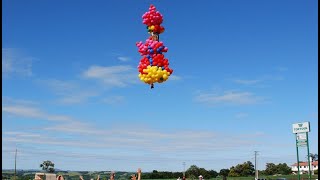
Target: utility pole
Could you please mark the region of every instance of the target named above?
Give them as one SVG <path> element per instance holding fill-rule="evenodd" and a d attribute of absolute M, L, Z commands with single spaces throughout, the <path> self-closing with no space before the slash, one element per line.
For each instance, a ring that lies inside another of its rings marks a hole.
<path fill-rule="evenodd" d="M 185 167 L 186 163 L 184 161 L 183 163 L 183 176 L 185 176 Z"/>
<path fill-rule="evenodd" d="M 258 151 L 254 151 L 255 153 L 255 179 L 257 180 L 258 179 L 258 175 L 257 164 L 257 159 Z"/>
<path fill-rule="evenodd" d="M 15 156 L 15 167 L 14 176 L 14 180 L 16 180 L 16 161 L 17 153 L 17 149 L 16 147 Z"/>

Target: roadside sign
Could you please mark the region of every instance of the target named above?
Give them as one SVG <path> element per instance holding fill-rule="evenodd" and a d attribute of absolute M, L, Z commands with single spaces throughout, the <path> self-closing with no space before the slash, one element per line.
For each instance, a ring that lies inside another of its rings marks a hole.
<path fill-rule="evenodd" d="M 310 123 L 308 122 L 300 122 L 302 123 L 298 123 L 292 124 L 293 132 L 293 133 L 297 133 L 310 132 Z"/>
<path fill-rule="evenodd" d="M 297 146 L 302 147 L 308 146 L 306 145 L 308 144 L 307 141 L 297 141 Z"/>
<path fill-rule="evenodd" d="M 297 133 L 297 141 L 306 141 L 307 140 L 307 136 L 306 133 Z"/>

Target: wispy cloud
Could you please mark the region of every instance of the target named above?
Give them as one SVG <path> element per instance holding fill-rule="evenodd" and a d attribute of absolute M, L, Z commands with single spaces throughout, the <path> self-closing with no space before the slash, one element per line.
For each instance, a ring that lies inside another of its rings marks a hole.
<path fill-rule="evenodd" d="M 12 75 L 25 76 L 32 76 L 32 64 L 35 59 L 36 58 L 25 56 L 17 49 L 11 48 L 2 48 L 2 74 L 4 77 L 8 77 Z"/>
<path fill-rule="evenodd" d="M 109 96 L 111 97 L 107 97 L 102 100 L 103 102 L 107 104 L 114 105 L 123 104 L 125 101 L 125 97 L 123 96 Z"/>
<path fill-rule="evenodd" d="M 18 116 L 29 118 L 34 118 L 47 120 L 52 121 L 72 121 L 72 118 L 71 118 L 67 116 L 55 115 L 51 115 L 43 112 L 38 109 L 33 107 L 15 106 L 5 106 L 1 108 L 3 112 L 9 113 L 13 115 Z"/>
<path fill-rule="evenodd" d="M 263 81 L 262 79 L 250 80 L 239 79 L 235 79 L 234 82 L 240 84 L 247 85 L 251 85 L 256 84 Z"/>
<path fill-rule="evenodd" d="M 175 75 L 170 75 L 170 80 L 180 80 L 183 79 L 179 76 Z"/>
<path fill-rule="evenodd" d="M 282 72 L 287 71 L 288 71 L 288 68 L 287 67 L 279 66 L 274 68 L 276 69 L 274 70 Z"/>
<path fill-rule="evenodd" d="M 39 131 L 36 133 L 22 132 L 5 132 L 5 136 L 2 140 L 20 143 L 42 144 L 63 146 L 82 147 L 111 148 L 119 149 L 123 148 L 136 149 L 144 149 L 145 151 L 154 152 L 170 153 L 182 150 L 192 153 L 199 152 L 199 147 L 201 147 L 201 151 L 205 152 L 213 150 L 230 150 L 257 144 L 256 140 L 248 138 L 246 140 L 242 140 L 236 136 L 231 136 L 227 137 L 223 134 L 218 134 L 210 132 L 206 132 L 198 134 L 193 132 L 187 132 L 181 137 L 181 133 L 169 132 L 163 132 L 153 129 L 143 129 L 139 128 L 133 131 L 130 129 L 111 129 L 107 131 L 102 131 L 98 128 L 94 131 L 85 128 L 89 126 L 78 127 L 78 125 L 72 126 L 72 128 L 59 125 L 60 129 L 56 127 L 50 127 L 43 129 L 45 132 L 52 131 L 59 131 L 60 136 L 62 132 L 79 134 L 79 137 L 75 139 L 73 138 L 53 137 Z M 41 138 L 34 139 L 34 137 L 39 137 L 41 133 Z M 94 134 L 94 138 L 90 137 Z M 219 142 L 218 147 L 216 144 Z"/>
<path fill-rule="evenodd" d="M 38 108 L 25 105 L 3 105 L 2 107 L 2 111 L 3 113 L 7 113 L 14 116 L 22 117 L 27 118 L 31 118 L 43 120 L 54 121 L 70 121 L 74 120 L 70 117 L 68 116 L 49 114 L 45 112 L 44 112 Z"/>
<path fill-rule="evenodd" d="M 88 92 L 77 92 L 73 94 L 72 93 L 64 95 L 63 97 L 57 100 L 58 103 L 65 104 L 80 104 L 86 102 L 89 98 L 94 97 L 99 95 L 100 94 L 96 92 L 92 92 L 86 91 Z"/>
<path fill-rule="evenodd" d="M 90 79 L 96 79 L 102 82 L 107 87 L 124 87 L 130 84 L 138 82 L 137 81 L 137 74 L 131 66 L 98 66 L 94 65 L 90 67 L 83 73 L 83 77 Z"/>
<path fill-rule="evenodd" d="M 77 81 L 73 80 L 73 81 L 62 80 L 54 79 L 48 79 L 44 80 L 37 80 L 41 85 L 45 85 L 46 86 L 55 94 L 60 97 L 55 101 L 61 104 L 67 105 L 80 104 L 86 102 L 91 98 L 99 95 L 99 92 L 95 89 L 88 89 L 88 86 L 83 85 Z"/>
<path fill-rule="evenodd" d="M 235 118 L 239 119 L 242 118 L 248 117 L 248 113 L 241 112 L 236 114 L 235 113 Z"/>
<path fill-rule="evenodd" d="M 271 81 L 279 81 L 284 80 L 284 77 L 279 75 L 265 75 L 260 77 L 252 79 L 248 79 L 234 78 L 230 80 L 233 81 L 235 83 L 242 85 L 251 85 L 249 86 L 256 85 L 254 86 L 260 85 L 257 87 L 266 87 L 262 84 L 268 81 L 270 82 Z"/>
<path fill-rule="evenodd" d="M 215 93 L 203 93 L 198 95 L 193 99 L 197 102 L 206 104 L 211 105 L 249 105 L 256 104 L 264 102 L 265 98 L 257 96 L 250 92 L 240 92 L 228 91 L 221 94 Z"/>
<path fill-rule="evenodd" d="M 131 58 L 126 56 L 118 56 L 117 59 L 123 62 L 126 62 L 131 60 Z"/>
<path fill-rule="evenodd" d="M 71 116 L 64 115 L 50 114 L 37 107 L 25 106 L 17 104 L 12 105 L 6 105 L 2 107 L 3 113 L 8 113 L 14 116 L 50 121 L 52 122 L 50 126 L 46 125 L 35 132 L 33 129 L 22 131 L 16 131 L 4 132 L 5 136 L 3 140 L 20 143 L 56 145 L 80 147 L 94 147 L 103 148 L 107 147 L 118 148 L 122 148 L 143 149 L 152 152 L 171 152 L 179 150 L 190 150 L 190 152 L 197 152 L 200 145 L 204 151 L 211 150 L 228 149 L 239 148 L 239 146 L 244 146 L 254 142 L 256 140 L 248 138 L 244 141 L 236 138 L 236 136 L 232 137 L 223 135 L 224 134 L 208 131 L 197 131 L 197 132 L 190 130 L 184 132 L 182 137 L 181 132 L 169 131 L 164 132 L 160 130 L 150 128 L 146 126 L 135 126 L 134 131 L 131 124 L 115 126 L 108 124 L 107 129 L 101 128 L 103 126 L 94 126 L 87 121 L 85 122 L 79 120 Z M 216 146 L 218 140 L 225 139 L 223 142 Z M 50 134 L 59 134 L 59 136 L 52 137 Z M 75 138 L 71 138 L 66 134 L 72 134 Z M 41 138 L 33 139 L 39 136 L 41 133 Z"/>
<path fill-rule="evenodd" d="M 38 102 L 29 100 L 21 99 L 15 99 L 10 97 L 4 96 L 2 96 L 2 105 L 13 104 L 29 105 L 35 105 L 39 104 Z"/>
<path fill-rule="evenodd" d="M 70 92 L 74 92 L 76 90 L 80 88 L 78 84 L 74 81 L 61 80 L 55 79 L 39 79 L 35 81 L 37 82 L 48 87 L 49 89 L 55 93 L 60 95 L 69 94 Z"/>

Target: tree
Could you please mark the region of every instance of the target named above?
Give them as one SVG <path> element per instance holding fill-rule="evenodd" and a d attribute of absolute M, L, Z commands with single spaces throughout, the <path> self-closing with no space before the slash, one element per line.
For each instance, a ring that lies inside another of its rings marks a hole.
<path fill-rule="evenodd" d="M 230 171 L 229 169 L 221 169 L 219 173 L 220 176 L 227 177 Z"/>
<path fill-rule="evenodd" d="M 215 178 L 218 174 L 217 172 L 213 170 L 209 170 L 209 171 L 204 168 L 200 168 L 195 165 L 191 165 L 190 168 L 189 167 L 185 173 L 187 178 L 188 176 L 191 180 L 192 179 L 199 176 L 200 175 L 202 175 L 204 179 L 206 179 Z"/>
<path fill-rule="evenodd" d="M 242 170 L 240 174 L 242 175 L 240 176 L 249 176 L 254 175 L 255 170 L 254 167 L 254 166 L 251 161 L 248 161 L 242 164 Z"/>
<path fill-rule="evenodd" d="M 54 168 L 54 163 L 48 160 L 46 161 L 44 161 L 41 165 L 40 163 L 40 167 L 43 168 L 41 169 L 46 171 L 52 173 L 55 171 Z"/>
<path fill-rule="evenodd" d="M 234 177 L 243 176 L 249 176 L 254 175 L 255 170 L 254 169 L 254 164 L 253 166 L 252 162 L 248 161 L 246 162 L 242 163 L 244 164 L 239 164 L 234 167 L 234 166 L 231 167 L 228 176 Z"/>
<path fill-rule="evenodd" d="M 273 175 L 277 173 L 277 168 L 275 164 L 273 163 L 268 163 L 267 162 L 266 167 L 265 173 L 268 175 Z"/>
<path fill-rule="evenodd" d="M 268 163 L 267 162 L 266 167 L 265 173 L 268 175 L 280 174 L 285 175 L 291 174 L 291 172 L 292 172 L 290 167 L 285 163 L 280 163 L 277 165 L 276 165 L 273 163 Z"/>
<path fill-rule="evenodd" d="M 318 159 L 318 154 L 316 154 L 310 153 L 309 155 L 311 158 L 312 162 L 319 160 Z"/>
<path fill-rule="evenodd" d="M 236 169 L 233 165 L 230 169 L 229 174 L 228 172 L 228 176 L 233 177 L 239 177 L 240 175 L 236 170 Z"/>
<path fill-rule="evenodd" d="M 218 176 L 218 172 L 213 170 L 209 170 L 208 173 L 209 174 L 209 178 L 208 179 L 212 178 L 216 178 Z"/>
<path fill-rule="evenodd" d="M 279 163 L 277 166 L 277 172 L 278 174 L 287 175 L 291 174 L 292 171 L 290 167 L 285 163 Z"/>
<path fill-rule="evenodd" d="M 187 169 L 186 173 L 185 171 L 186 176 L 190 177 L 192 175 L 196 177 L 198 177 L 200 175 L 200 171 L 199 167 L 195 166 L 197 165 L 192 165 Z"/>

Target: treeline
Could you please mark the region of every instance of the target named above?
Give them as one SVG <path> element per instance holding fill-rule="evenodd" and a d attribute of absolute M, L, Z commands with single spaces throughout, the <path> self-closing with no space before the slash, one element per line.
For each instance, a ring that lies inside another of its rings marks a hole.
<path fill-rule="evenodd" d="M 145 172 L 142 173 L 141 178 L 144 179 L 171 179 L 181 177 L 183 176 L 183 173 L 181 172 L 175 172 L 161 171 L 153 170 L 151 173 Z"/>
<path fill-rule="evenodd" d="M 255 169 L 253 164 L 251 161 L 247 161 L 243 163 L 233 166 L 228 169 L 227 168 L 223 169 L 222 169 L 218 172 L 214 170 L 206 170 L 205 168 L 201 168 L 195 165 L 191 165 L 185 172 L 186 178 L 191 179 L 198 179 L 198 175 L 202 175 L 204 179 L 216 178 L 217 176 L 224 177 L 243 177 L 254 176 L 255 174 Z M 266 165 L 266 169 L 258 172 L 261 175 L 272 175 L 277 174 L 288 175 L 292 173 L 291 168 L 285 163 L 278 163 L 280 164 L 276 165 L 273 163 L 267 163 Z M 171 179 L 181 177 L 182 179 L 183 173 L 181 172 L 169 172 L 165 171 L 161 172 L 162 171 L 152 170 L 154 171 L 150 173 L 146 173 L 146 172 L 142 174 L 142 179 Z"/>
<path fill-rule="evenodd" d="M 278 174 L 287 175 L 292 173 L 292 171 L 290 167 L 285 163 L 280 163 L 277 165 L 273 163 L 267 163 L 266 165 L 266 169 L 262 171 L 259 171 L 260 174 L 265 175 L 271 175 Z"/>
<path fill-rule="evenodd" d="M 217 172 L 213 170 L 207 170 L 203 168 L 200 168 L 195 165 L 190 166 L 185 173 L 186 177 L 189 179 L 198 179 L 198 175 L 202 175 L 204 179 L 214 178 L 218 176 L 218 172 Z M 183 172 L 176 172 L 160 171 L 154 170 L 150 173 L 145 172 L 143 173 L 142 174 L 142 179 L 172 179 L 180 177 L 181 179 L 183 176 Z"/>

